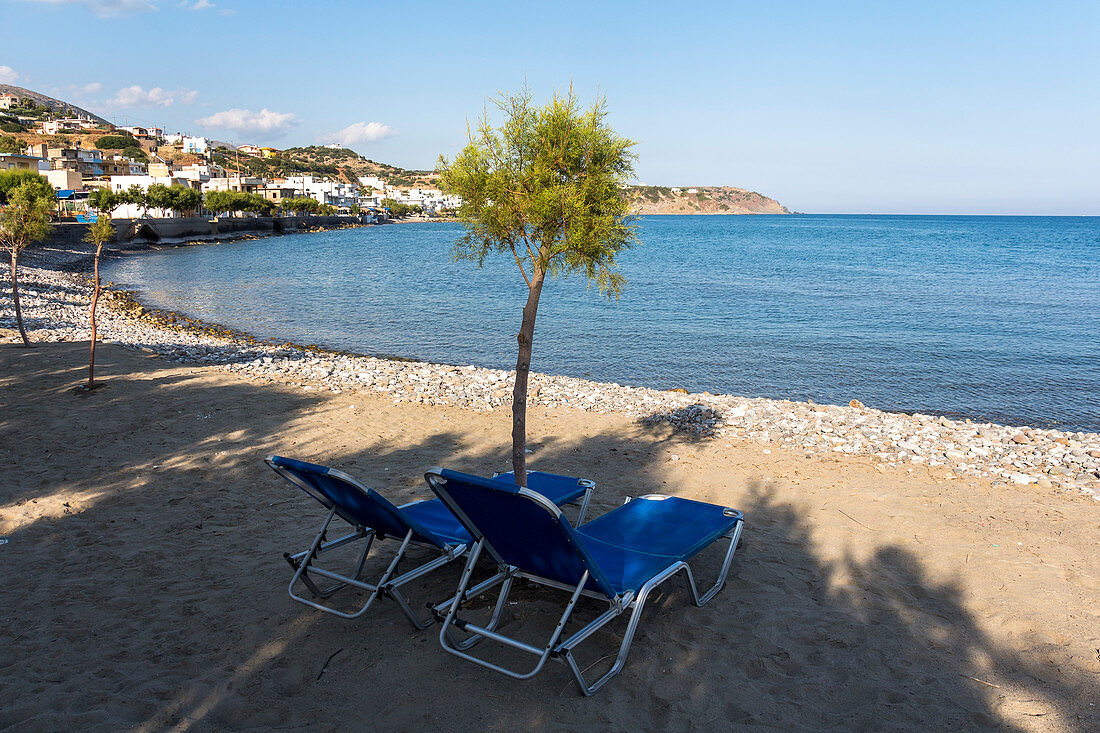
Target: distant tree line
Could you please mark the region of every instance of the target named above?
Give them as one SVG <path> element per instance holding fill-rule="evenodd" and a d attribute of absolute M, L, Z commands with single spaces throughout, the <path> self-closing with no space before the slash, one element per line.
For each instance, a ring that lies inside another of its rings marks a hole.
<path fill-rule="evenodd" d="M 382 200 L 381 205 L 388 210 L 391 215 L 396 218 L 403 218 L 411 214 L 416 214 L 423 213 L 423 207 L 418 205 L 412 205 L 399 202 L 391 198 L 386 198 Z"/>
<path fill-rule="evenodd" d="M 136 184 L 123 191 L 114 192 L 104 188 L 94 189 L 89 196 L 89 206 L 101 212 L 110 213 L 123 204 L 131 204 L 141 207 L 143 215 L 151 208 L 172 211 L 180 215 L 197 210 L 203 203 L 203 194 L 186 186 L 180 185 L 167 186 L 162 184 L 152 184 L 145 190 Z"/>
<path fill-rule="evenodd" d="M 215 214 L 250 213 L 269 217 L 278 211 L 300 215 L 334 215 L 338 212 L 332 205 L 322 204 L 310 197 L 299 197 L 287 199 L 278 204 L 255 193 L 232 191 L 214 191 L 203 193 L 183 185 L 152 184 L 146 190 L 135 184 L 125 190 L 116 192 L 103 188 L 94 189 L 89 196 L 88 203 L 91 208 L 109 214 L 122 205 L 131 204 L 141 208 L 141 216 L 145 216 L 149 209 L 172 211 L 179 215 L 194 214 L 202 207 Z M 352 206 L 352 214 L 359 214 L 360 208 Z"/>

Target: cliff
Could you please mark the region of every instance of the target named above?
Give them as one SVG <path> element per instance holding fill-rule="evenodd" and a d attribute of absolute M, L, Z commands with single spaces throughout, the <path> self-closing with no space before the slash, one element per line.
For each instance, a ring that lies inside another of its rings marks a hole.
<path fill-rule="evenodd" d="M 678 188 L 659 186 L 632 186 L 627 190 L 640 214 L 790 214 L 789 210 L 777 201 L 756 192 L 734 187 L 692 187 Z"/>

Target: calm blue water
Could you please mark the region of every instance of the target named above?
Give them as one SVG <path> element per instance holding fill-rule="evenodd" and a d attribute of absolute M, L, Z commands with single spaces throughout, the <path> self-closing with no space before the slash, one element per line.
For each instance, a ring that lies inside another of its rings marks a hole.
<path fill-rule="evenodd" d="M 1009 423 L 1097 431 L 1100 423 L 1100 218 L 1044 217 L 796 216 L 651 217 L 640 220 L 641 246 L 620 257 L 628 284 L 620 302 L 605 300 L 580 277 L 548 283 L 537 321 L 533 370 L 646 386 L 838 403 L 855 399 L 881 409 L 938 413 Z M 472 263 L 450 261 L 450 247 L 462 229 L 456 224 L 406 224 L 129 254 L 106 265 L 106 278 L 138 290 L 153 304 L 254 333 L 373 354 L 390 354 L 437 362 L 512 368 L 525 287 L 514 263 L 501 256 L 480 270 Z"/>

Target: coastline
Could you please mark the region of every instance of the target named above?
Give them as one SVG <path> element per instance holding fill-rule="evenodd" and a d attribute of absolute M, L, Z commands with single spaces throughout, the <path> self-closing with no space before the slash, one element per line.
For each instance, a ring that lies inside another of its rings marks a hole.
<path fill-rule="evenodd" d="M 286 728 L 320 730 L 421 725 L 451 729 L 693 729 L 713 723 L 782 728 L 1093 730 L 1100 721 L 1095 701 L 1097 631 L 1095 549 L 1100 540 L 1100 505 L 1083 490 L 977 476 L 955 467 L 854 452 L 855 442 L 891 423 L 899 441 L 916 441 L 913 456 L 948 434 L 963 455 L 989 441 L 989 467 L 1049 455 L 1039 432 L 1028 445 L 1001 445 L 999 428 L 893 415 L 857 408 L 683 394 L 646 391 L 543 376 L 528 411 L 529 467 L 594 480 L 592 518 L 637 495 L 664 494 L 742 509 L 747 525 L 725 588 L 704 608 L 693 607 L 682 583 L 672 582 L 655 595 L 621 678 L 592 698 L 580 698 L 563 667 L 548 664 L 537 682 L 516 682 L 459 662 L 439 649 L 436 627 L 414 634 L 393 604 L 378 602 L 358 621 L 337 620 L 288 600 L 285 552 L 308 546 L 325 514 L 321 506 L 267 470 L 261 459 L 272 453 L 337 467 L 398 504 L 431 497 L 421 475 L 432 464 L 486 476 L 509 467 L 509 373 L 284 349 L 164 327 L 122 308 L 101 310 L 106 342 L 97 347 L 97 391 L 74 390 L 87 376 L 87 287 L 68 273 L 24 269 L 31 337 L 52 339 L 29 349 L 0 343 L 0 457 L 6 469 L 0 500 L 0 555 L 28 581 L 4 606 L 12 640 L 0 648 L 0 669 L 15 671 L 0 695 L 0 728 L 138 730 Z M 524 591 L 503 622 L 527 639 L 548 636 L 564 599 Z M 409 584 L 416 605 L 453 593 L 461 562 Z M 606 664 L 612 640 L 596 635 L 581 664 Z M 696 559 L 697 579 L 713 579 L 723 559 L 719 551 Z M 370 557 L 367 572 L 381 575 L 389 558 Z M 347 610 L 363 598 L 351 593 L 332 598 Z M 600 605 L 581 598 L 586 613 L 599 614 Z"/>
<path fill-rule="evenodd" d="M 1047 491 L 1081 493 L 1100 500 L 1100 434 L 1002 425 L 923 414 L 893 413 L 866 407 L 855 400 L 844 406 L 717 394 L 657 390 L 532 372 L 529 404 L 550 408 L 567 407 L 595 413 L 619 413 L 648 425 L 666 425 L 677 431 L 699 437 L 749 442 L 810 455 L 835 454 L 864 456 L 890 467 L 937 468 L 959 477 L 970 476 Z M 148 308 L 127 291 L 104 288 L 98 326 L 104 341 L 151 353 L 175 362 L 211 365 L 240 375 L 309 390 L 370 392 L 404 402 L 488 411 L 510 403 L 512 371 L 414 361 L 397 356 L 370 356 L 271 339 L 263 340 L 234 329 L 193 319 L 183 314 Z M 91 254 L 83 245 L 60 250 L 33 250 L 20 267 L 25 314 L 32 339 L 52 341 L 85 340 Z M 112 250 L 112 255 L 159 246 L 139 245 Z M 6 313 L 0 326 L 12 326 Z"/>

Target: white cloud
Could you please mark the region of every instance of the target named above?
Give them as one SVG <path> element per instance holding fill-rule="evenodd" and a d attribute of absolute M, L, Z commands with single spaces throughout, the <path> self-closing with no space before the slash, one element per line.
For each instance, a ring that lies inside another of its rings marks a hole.
<path fill-rule="evenodd" d="M 23 0 L 30 2 L 37 2 L 42 4 L 59 5 L 79 5 L 87 7 L 92 13 L 99 17 L 107 17 L 125 15 L 158 10 L 157 6 L 148 0 Z"/>
<path fill-rule="evenodd" d="M 14 84 L 19 77 L 19 74 L 10 67 L 5 65 L 0 65 L 0 83 L 10 84 Z"/>
<path fill-rule="evenodd" d="M 243 109 L 233 109 L 222 111 L 195 121 L 198 125 L 209 128 L 226 129 L 268 138 L 279 138 L 300 122 L 293 113 L 277 113 L 264 108 L 259 112 Z"/>
<path fill-rule="evenodd" d="M 394 129 L 379 122 L 357 122 L 337 132 L 324 135 L 319 138 L 326 142 L 334 142 L 345 146 L 349 146 L 359 143 L 376 141 L 397 134 Z"/>
<path fill-rule="evenodd" d="M 70 85 L 66 88 L 68 95 L 78 99 L 97 93 L 102 89 L 102 84 L 98 82 L 93 82 L 82 86 Z"/>
<path fill-rule="evenodd" d="M 192 104 L 198 96 L 197 90 L 185 90 L 167 91 L 160 87 L 156 87 L 146 90 L 138 84 L 120 89 L 117 94 L 105 104 L 111 108 L 148 107 L 156 107 L 165 108 L 175 104 Z"/>
<path fill-rule="evenodd" d="M 215 7 L 215 3 L 211 2 L 208 0 L 197 0 L 192 4 L 187 0 L 183 0 L 177 4 L 177 7 L 194 11 L 207 9 Z"/>

